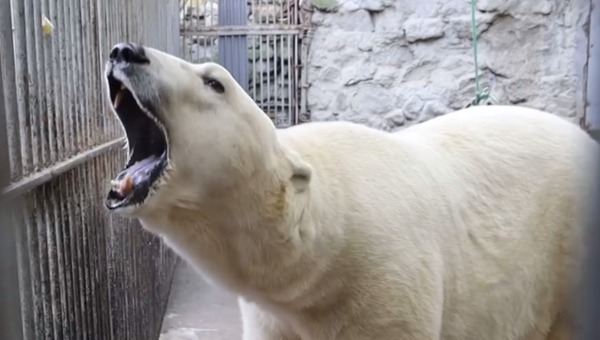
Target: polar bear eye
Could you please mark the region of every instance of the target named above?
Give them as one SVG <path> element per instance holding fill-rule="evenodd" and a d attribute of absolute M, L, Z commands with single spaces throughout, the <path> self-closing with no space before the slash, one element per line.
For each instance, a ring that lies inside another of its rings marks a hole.
<path fill-rule="evenodd" d="M 210 78 L 204 78 L 204 84 L 212 88 L 215 92 L 220 93 L 224 93 L 225 90 L 224 89 L 223 85 L 218 81 L 214 79 Z"/>

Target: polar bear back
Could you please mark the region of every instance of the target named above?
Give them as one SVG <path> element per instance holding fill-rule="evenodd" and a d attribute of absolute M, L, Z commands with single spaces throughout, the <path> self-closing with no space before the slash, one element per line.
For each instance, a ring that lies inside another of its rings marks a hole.
<path fill-rule="evenodd" d="M 443 334 L 465 339 L 489 338 L 497 330 L 499 339 L 506 339 L 506 330 L 519 334 L 532 325 L 550 328 L 552 315 L 564 307 L 563 299 L 569 288 L 570 266 L 579 252 L 580 231 L 579 227 L 584 198 L 582 193 L 590 183 L 586 175 L 595 173 L 591 167 L 598 145 L 575 125 L 555 116 L 526 108 L 495 106 L 483 106 L 455 112 L 392 134 L 349 123 L 329 122 L 307 124 L 280 131 L 280 140 L 299 154 L 314 170 L 311 189 L 316 191 L 314 206 L 317 227 L 343 233 L 344 252 L 339 265 L 346 264 L 360 274 L 350 289 L 367 301 L 383 306 L 402 306 L 416 309 L 423 308 L 418 301 L 438 301 L 443 317 Z M 406 301 L 406 294 L 413 294 L 412 305 Z M 398 297 L 386 293 L 392 286 Z"/>

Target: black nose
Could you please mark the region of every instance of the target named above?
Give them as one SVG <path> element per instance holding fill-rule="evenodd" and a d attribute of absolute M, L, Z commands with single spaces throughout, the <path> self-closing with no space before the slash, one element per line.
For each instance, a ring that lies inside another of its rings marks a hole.
<path fill-rule="evenodd" d="M 111 61 L 119 62 L 136 63 L 149 63 L 149 59 L 147 58 L 143 47 L 139 45 L 132 43 L 117 43 L 113 48 L 110 53 L 109 57 Z"/>

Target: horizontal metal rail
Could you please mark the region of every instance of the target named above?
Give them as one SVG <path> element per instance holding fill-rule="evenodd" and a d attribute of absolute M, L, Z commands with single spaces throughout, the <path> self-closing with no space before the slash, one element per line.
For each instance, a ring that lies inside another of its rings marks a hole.
<path fill-rule="evenodd" d="M 85 151 L 41 171 L 35 173 L 24 178 L 17 182 L 11 184 L 2 190 L 2 194 L 9 199 L 19 196 L 49 181 L 87 161 L 92 159 L 105 153 L 117 146 L 125 143 L 126 138 L 122 137 L 100 145 Z"/>
<path fill-rule="evenodd" d="M 301 25 L 252 25 L 248 26 L 203 26 L 188 28 L 181 28 L 180 33 L 185 36 L 193 35 L 214 36 L 252 35 L 271 34 L 298 34 L 306 30 L 307 28 Z"/>

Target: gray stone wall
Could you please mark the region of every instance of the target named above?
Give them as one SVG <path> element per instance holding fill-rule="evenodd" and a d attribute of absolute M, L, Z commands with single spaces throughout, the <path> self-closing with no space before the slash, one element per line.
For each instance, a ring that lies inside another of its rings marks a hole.
<path fill-rule="evenodd" d="M 314 32 L 308 63 L 308 106 L 312 120 L 348 120 L 387 130 L 393 130 L 432 118 L 463 107 L 474 98 L 475 81 L 471 37 L 470 3 L 466 0 L 338 0 L 333 10 L 315 11 L 312 16 Z M 589 19 L 590 0 L 478 0 L 477 17 L 479 35 L 479 61 L 482 87 L 488 87 L 501 104 L 517 104 L 547 110 L 576 122 L 583 114 L 587 41 L 586 25 Z"/>

